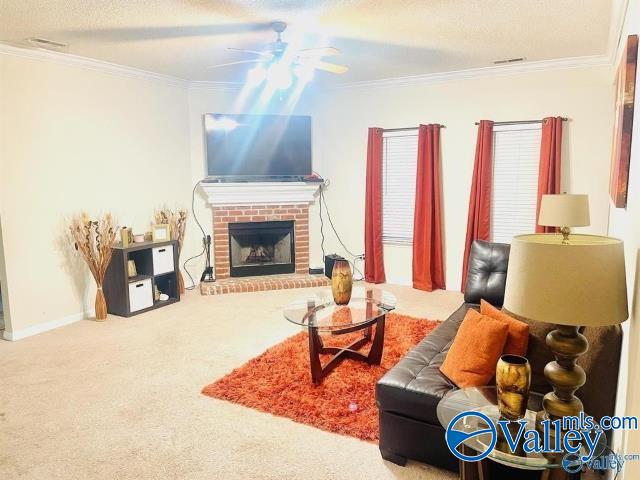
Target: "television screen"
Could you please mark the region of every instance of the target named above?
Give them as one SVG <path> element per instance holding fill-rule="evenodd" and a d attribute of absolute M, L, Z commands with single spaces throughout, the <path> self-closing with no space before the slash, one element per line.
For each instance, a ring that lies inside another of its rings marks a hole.
<path fill-rule="evenodd" d="M 208 175 L 214 177 L 300 177 L 312 174 L 311 147 L 311 116 L 206 114 L 204 120 L 206 143 Z"/>

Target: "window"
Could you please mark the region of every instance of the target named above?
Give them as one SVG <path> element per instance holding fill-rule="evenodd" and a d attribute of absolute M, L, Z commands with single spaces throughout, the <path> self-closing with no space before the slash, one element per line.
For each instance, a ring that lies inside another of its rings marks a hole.
<path fill-rule="evenodd" d="M 494 130 L 494 152 L 492 198 L 492 241 L 497 242 L 510 243 L 513 236 L 520 234 L 535 232 L 538 172 L 541 138 L 541 123 L 527 123 L 511 125 L 495 125 Z"/>
<path fill-rule="evenodd" d="M 412 244 L 413 236 L 417 159 L 418 136 L 416 131 L 386 132 L 383 137 L 383 242 L 388 243 Z"/>

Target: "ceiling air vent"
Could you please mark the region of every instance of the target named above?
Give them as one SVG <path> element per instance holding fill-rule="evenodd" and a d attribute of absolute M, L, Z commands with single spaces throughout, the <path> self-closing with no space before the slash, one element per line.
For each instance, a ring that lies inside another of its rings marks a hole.
<path fill-rule="evenodd" d="M 59 42 L 43 38 L 31 37 L 26 40 L 32 45 L 41 48 L 53 50 L 62 50 L 68 48 L 69 44 Z"/>
<path fill-rule="evenodd" d="M 497 65 L 514 63 L 521 62 L 522 62 L 527 58 L 523 57 L 518 57 L 520 58 L 515 58 L 500 60 L 494 61 L 493 63 Z"/>

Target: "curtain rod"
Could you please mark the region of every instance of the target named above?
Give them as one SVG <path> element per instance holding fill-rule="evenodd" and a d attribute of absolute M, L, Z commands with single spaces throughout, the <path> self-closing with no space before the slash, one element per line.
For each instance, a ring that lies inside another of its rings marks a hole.
<path fill-rule="evenodd" d="M 383 132 L 389 132 L 406 131 L 417 130 L 420 128 L 418 127 L 405 127 L 403 128 L 397 128 L 383 129 Z M 446 126 L 444 125 L 439 125 L 440 128 L 446 128 Z"/>
<path fill-rule="evenodd" d="M 494 122 L 494 125 L 513 125 L 517 124 L 538 123 L 542 123 L 543 120 L 524 120 L 520 121 L 510 121 L 498 122 Z M 562 122 L 563 121 L 567 121 L 570 119 L 566 117 L 561 117 Z M 479 122 L 475 122 L 475 125 L 479 125 L 481 123 Z"/>

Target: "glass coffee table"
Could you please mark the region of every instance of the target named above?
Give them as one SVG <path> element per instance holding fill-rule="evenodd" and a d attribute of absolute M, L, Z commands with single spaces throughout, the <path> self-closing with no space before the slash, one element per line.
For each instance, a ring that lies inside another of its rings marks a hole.
<path fill-rule="evenodd" d="M 289 304 L 283 311 L 285 317 L 288 321 L 307 328 L 309 335 L 309 351 L 311 376 L 314 384 L 318 385 L 338 365 L 347 358 L 363 361 L 369 364 L 380 364 L 383 350 L 385 318 L 386 314 L 395 308 L 396 298 L 391 294 L 379 289 L 354 288 L 349 305 L 336 305 L 330 291 L 314 292 L 307 297 Z M 343 335 L 357 331 L 363 331 L 362 336 L 344 347 L 325 346 L 320 335 Z M 371 341 L 371 347 L 367 355 L 357 351 L 363 346 Z M 332 356 L 326 364 L 322 366 L 320 355 L 331 354 Z M 375 333 L 372 332 L 375 324 Z"/>
<path fill-rule="evenodd" d="M 484 453 L 494 445 L 493 450 L 486 458 L 501 464 L 523 470 L 542 470 L 546 472 L 541 478 L 579 478 L 579 474 L 573 475 L 563 471 L 563 465 L 571 467 L 574 463 L 578 466 L 582 465 L 579 460 L 564 459 L 564 454 L 526 453 L 520 444 L 515 452 L 511 451 L 501 429 L 497 427 L 497 422 L 501 417 L 498 409 L 497 390 L 495 386 L 487 386 L 458 389 L 448 392 L 440 401 L 437 407 L 437 414 L 439 421 L 445 430 L 456 417 L 465 412 L 477 412 L 489 418 L 496 427 L 496 436 L 484 419 L 478 416 L 461 416 L 453 425 L 455 430 L 460 433 L 459 437 L 461 441 L 456 448 L 458 452 L 471 457 Z M 526 413 L 527 429 L 535 429 L 538 417 L 543 410 L 542 403 L 543 395 L 530 391 Z M 461 478 L 473 479 L 486 477 L 487 464 L 485 459 L 477 462 L 460 462 Z M 594 456 L 599 457 L 606 453 L 606 438 L 603 434 L 595 448 Z M 518 427 L 514 422 L 512 436 L 516 435 Z M 549 475 L 552 470 L 561 470 L 558 475 Z"/>

